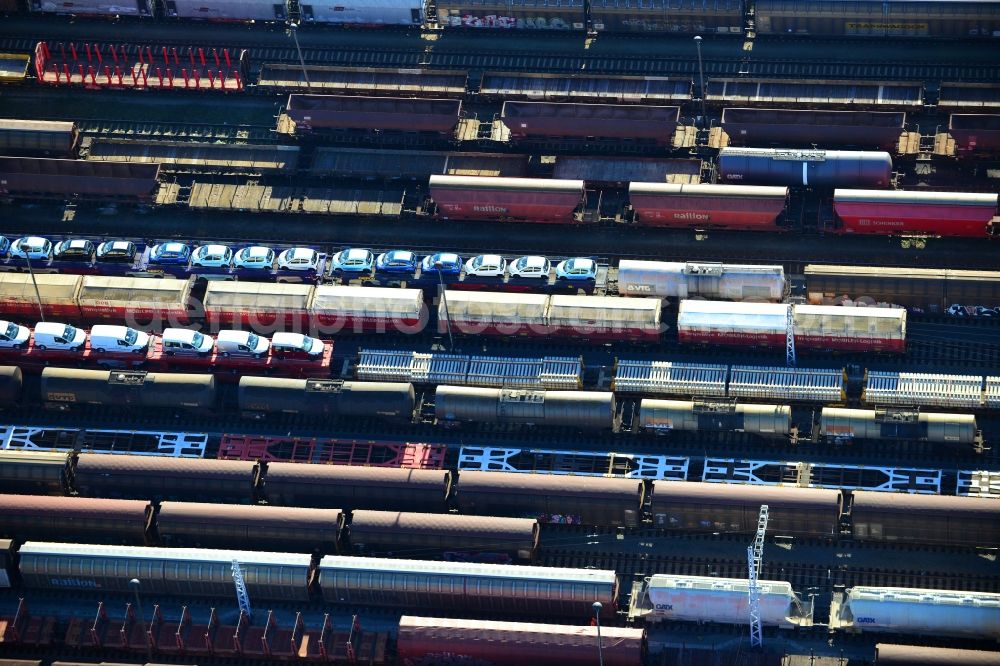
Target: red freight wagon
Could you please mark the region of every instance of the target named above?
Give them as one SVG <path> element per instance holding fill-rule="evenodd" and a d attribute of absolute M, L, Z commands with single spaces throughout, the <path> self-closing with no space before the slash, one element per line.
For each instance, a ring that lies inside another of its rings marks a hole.
<path fill-rule="evenodd" d="M 944 236 L 984 237 L 990 234 L 990 223 L 997 211 L 998 195 L 971 193 L 884 191 L 837 189 L 834 194 L 834 209 L 842 224 L 840 231 L 844 233 L 878 234 L 930 234 Z"/>
<path fill-rule="evenodd" d="M 355 286 L 321 285 L 316 288 L 310 309 L 311 321 L 323 334 L 359 332 L 363 331 L 416 333 L 422 331 L 427 319 L 423 299 L 423 293 L 420 289 L 378 288 Z"/>
<path fill-rule="evenodd" d="M 27 273 L 0 273 L 0 312 L 7 316 L 28 321 L 37 321 L 39 317 L 38 297 L 40 296 L 46 318 L 57 320 L 78 320 L 81 314 L 76 300 L 83 281 L 83 276 L 48 273 L 35 273 L 38 291 L 37 295 L 31 276 Z"/>
<path fill-rule="evenodd" d="M 147 200 L 153 197 L 158 185 L 160 164 L 118 163 L 63 159 L 53 159 L 22 157 L 0 157 L 0 192 L 14 197 L 37 197 L 50 198 L 81 197 L 102 200 L 112 198 Z"/>
<path fill-rule="evenodd" d="M 289 96 L 285 112 L 298 126 L 317 129 L 360 130 L 391 130 L 413 132 L 421 131 L 426 132 L 448 133 L 458 124 L 461 113 L 462 100 L 320 95 L 300 95 L 294 94 Z"/>
<path fill-rule="evenodd" d="M 721 126 L 729 138 L 729 146 L 777 146 L 786 147 L 791 145 L 832 147 L 837 146 L 853 146 L 876 147 L 886 150 L 894 150 L 905 127 L 906 112 L 868 111 L 847 111 L 784 109 L 724 108 L 721 117 Z"/>
<path fill-rule="evenodd" d="M 674 184 L 634 182 L 629 185 L 629 199 L 639 225 L 646 226 L 691 227 L 704 227 L 758 230 L 775 230 L 777 218 L 785 208 L 788 196 L 788 187 L 773 187 L 711 184 Z"/>
<path fill-rule="evenodd" d="M 500 119 L 509 129 L 513 138 L 542 137 L 557 137 L 635 139 L 648 139 L 664 145 L 670 145 L 680 114 L 680 108 L 675 106 L 652 106 L 506 101 L 503 106 Z"/>
<path fill-rule="evenodd" d="M 190 320 L 188 309 L 191 286 L 191 280 L 93 276 L 84 276 L 77 299 L 81 317 L 88 320 L 109 321 L 139 328 L 159 328 L 187 324 Z"/>
<path fill-rule="evenodd" d="M 949 135 L 954 139 L 956 150 L 960 152 L 971 152 L 1000 153 L 1000 114 L 951 114 L 949 122 Z"/>
<path fill-rule="evenodd" d="M 311 303 L 314 287 L 310 285 L 279 283 L 228 281 L 208 282 L 204 299 L 204 318 L 212 327 L 221 326 L 239 328 L 250 328 L 259 332 L 270 332 L 287 330 L 300 332 L 307 331 L 309 323 L 309 307 Z"/>
<path fill-rule="evenodd" d="M 576 213 L 582 209 L 584 202 L 584 182 L 580 180 L 566 180 L 490 177 L 431 175 L 430 180 L 430 194 L 437 207 L 437 213 L 441 218 L 507 220 L 525 222 L 552 223 L 566 223 L 583 221 Z"/>

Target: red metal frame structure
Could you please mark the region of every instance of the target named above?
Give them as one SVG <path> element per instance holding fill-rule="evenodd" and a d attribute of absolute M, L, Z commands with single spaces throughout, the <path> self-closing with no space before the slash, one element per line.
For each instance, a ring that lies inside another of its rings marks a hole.
<path fill-rule="evenodd" d="M 222 439 L 217 458 L 229 460 L 257 460 L 265 462 L 288 462 L 416 469 L 444 469 L 447 446 L 419 443 L 364 440 L 277 437 L 225 434 Z"/>
<path fill-rule="evenodd" d="M 35 71 L 40 84 L 82 86 L 92 89 L 110 88 L 159 90 L 170 89 L 233 92 L 243 92 L 247 69 L 246 50 L 231 51 L 227 48 L 193 46 L 187 47 L 158 47 L 87 43 L 52 44 L 41 40 L 35 47 Z"/>

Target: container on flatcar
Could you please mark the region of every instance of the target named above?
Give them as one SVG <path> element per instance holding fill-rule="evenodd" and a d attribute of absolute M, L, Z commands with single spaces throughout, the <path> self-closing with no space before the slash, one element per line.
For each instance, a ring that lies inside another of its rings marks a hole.
<path fill-rule="evenodd" d="M 891 185 L 893 163 L 889 153 L 878 151 L 849 151 L 737 148 L 723 148 L 719 153 L 718 168 L 722 178 L 726 183 L 767 185 L 796 186 L 829 189 L 840 187 L 852 187 L 885 188 Z"/>
<path fill-rule="evenodd" d="M 248 504 L 254 501 L 255 463 L 247 461 L 211 460 L 149 456 L 129 456 L 88 453 L 80 453 L 74 471 L 73 484 L 80 495 L 88 497 L 123 498 L 131 499 L 228 502 Z"/>
<path fill-rule="evenodd" d="M 24 318 L 33 322 L 39 313 L 38 299 L 40 298 L 46 315 L 56 321 L 63 320 L 75 321 L 80 319 L 81 315 L 77 301 L 84 279 L 82 275 L 74 275 L 36 272 L 34 279 L 26 272 L 0 272 L 0 312 L 14 318 Z"/>
<path fill-rule="evenodd" d="M 309 323 L 309 311 L 315 287 L 311 285 L 240 281 L 210 281 L 207 285 L 203 301 L 205 319 L 212 326 L 240 328 L 250 328 L 261 333 L 278 332 L 288 330 L 298 331 L 307 330 Z"/>
<path fill-rule="evenodd" d="M 452 490 L 451 471 L 324 465 L 305 465 L 294 463 L 272 462 L 258 469 L 258 482 L 261 494 L 272 505 L 300 506 L 325 508 L 338 507 L 345 511 L 357 509 L 442 513 L 447 510 L 447 500 Z"/>
<path fill-rule="evenodd" d="M 642 506 L 645 500 L 645 486 L 641 481 L 615 478 L 461 471 L 455 500 L 459 509 L 463 514 L 493 515 L 535 518 L 542 522 L 613 526 L 635 526 L 640 522 Z"/>

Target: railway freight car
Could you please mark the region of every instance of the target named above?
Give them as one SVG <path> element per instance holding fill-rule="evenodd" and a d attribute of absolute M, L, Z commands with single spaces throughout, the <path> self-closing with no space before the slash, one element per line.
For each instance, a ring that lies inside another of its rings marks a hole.
<path fill-rule="evenodd" d="M 693 482 L 655 481 L 650 508 L 654 526 L 662 529 L 709 532 L 754 533 L 757 529 L 760 506 L 766 503 L 769 507 L 769 533 L 805 537 L 829 537 L 838 534 L 843 497 L 838 490 L 733 485 Z"/>
<path fill-rule="evenodd" d="M 781 301 L 785 293 L 785 281 L 784 270 L 782 266 L 726 264 L 710 262 L 659 262 L 622 259 L 618 266 L 618 291 L 624 295 L 683 299 L 697 297 L 715 300 L 754 301 Z"/>
<path fill-rule="evenodd" d="M 436 215 L 444 219 L 482 219 L 542 223 L 569 223 L 584 221 L 580 215 L 585 201 L 584 182 L 580 180 L 564 180 L 465 176 L 431 175 L 429 183 L 430 196 L 436 207 Z"/>
<path fill-rule="evenodd" d="M 113 371 L 81 370 L 49 367 L 44 369 L 41 376 L 41 399 L 47 406 L 97 405 L 124 406 L 205 411 L 214 409 L 217 400 L 215 377 L 210 375 L 117 370 Z"/>
<path fill-rule="evenodd" d="M 982 446 L 982 434 L 977 428 L 975 416 L 971 414 L 920 413 L 913 410 L 886 408 L 868 410 L 824 407 L 821 414 L 820 425 L 820 436 L 836 441 L 858 439 L 874 440 L 893 439 L 940 442 L 954 444 Z"/>
<path fill-rule="evenodd" d="M 875 303 L 881 302 L 938 313 L 945 312 L 951 304 L 964 303 L 993 307 L 1000 306 L 1000 272 L 935 269 L 825 265 L 809 264 L 804 269 L 809 302 L 819 304 L 845 296 L 855 301 Z"/>
<path fill-rule="evenodd" d="M 584 0 L 563 0 L 557 3 L 548 2 L 544 0 L 520 0 L 513 2 L 506 0 L 440 0 L 437 4 L 438 24 L 445 28 L 495 29 L 560 30 L 583 30 L 586 24 L 585 5 Z"/>
<path fill-rule="evenodd" d="M 756 28 L 759 34 L 878 37 L 923 36 L 964 38 L 973 37 L 994 37 L 1000 34 L 1000 5 L 991 0 L 953 0 L 949 2 L 915 2 L 911 0 L 864 0 L 858 1 L 830 0 L 758 0 L 755 4 Z"/>
<path fill-rule="evenodd" d="M 718 158 L 718 167 L 722 180 L 728 183 L 789 186 L 801 186 L 824 189 L 848 187 L 888 188 L 891 184 L 893 163 L 889 153 L 878 151 L 844 151 L 742 148 L 722 148 Z"/>
<path fill-rule="evenodd" d="M 822 306 L 682 300 L 678 312 L 678 338 L 680 342 L 692 344 L 720 344 L 740 346 L 785 347 L 790 310 L 796 345 L 802 348 L 832 351 L 904 352 L 906 340 L 906 311 L 898 308 L 874 308 L 835 306 Z"/>
<path fill-rule="evenodd" d="M 876 647 L 876 666 L 938 666 L 943 663 L 952 666 L 994 666 L 998 657 L 998 653 L 979 650 L 966 650 L 962 649 L 929 647 L 924 645 L 902 645 L 879 643 Z"/>
<path fill-rule="evenodd" d="M 744 29 L 744 3 L 740 0 L 700 0 L 696 2 L 685 0 L 591 0 L 588 5 L 590 21 L 596 31 L 628 33 L 707 33 L 740 35 Z"/>
<path fill-rule="evenodd" d="M 954 140 L 956 152 L 960 155 L 970 153 L 976 153 L 993 154 L 1000 153 L 1000 114 L 952 114 L 949 119 L 948 135 Z"/>
<path fill-rule="evenodd" d="M 840 232 L 851 234 L 927 234 L 950 237 L 988 237 L 1000 231 L 995 225 L 999 195 L 949 192 L 919 192 L 837 189 L 834 193 L 834 209 L 841 223 Z"/>
<path fill-rule="evenodd" d="M 440 385 L 435 390 L 434 403 L 436 419 L 440 422 L 467 422 L 497 424 L 523 424 L 591 429 L 616 429 L 616 404 L 614 394 L 610 392 L 504 389 Z"/>
<path fill-rule="evenodd" d="M 75 122 L 65 122 L 11 119 L 0 119 L 0 153 L 7 155 L 36 155 L 52 157 L 66 157 L 71 154 L 78 141 L 78 132 Z"/>
<path fill-rule="evenodd" d="M 452 131 L 461 117 L 462 101 L 455 99 L 440 99 L 293 94 L 288 97 L 284 113 L 295 125 L 295 131 L 306 130 L 341 131 L 379 131 L 424 132 L 436 134 L 446 134 Z"/>
<path fill-rule="evenodd" d="M 151 456 L 111 455 L 81 452 L 73 468 L 72 484 L 80 496 L 153 500 L 173 499 L 191 501 L 249 503 L 254 500 L 254 463 L 248 461 L 208 460 Z"/>
<path fill-rule="evenodd" d="M 21 369 L 16 366 L 0 366 L 0 408 L 13 406 L 19 403 L 23 387 L 23 374 Z"/>
<path fill-rule="evenodd" d="M 153 519 L 152 509 L 148 502 L 135 500 L 99 499 L 29 495 L 14 495 L 2 494 L 0 498 L 0 535 L 22 540 L 50 538 L 54 535 L 69 541 L 79 540 L 93 543 L 144 544 L 146 532 Z"/>
<path fill-rule="evenodd" d="M 986 638 L 991 639 L 1000 638 L 1000 594 L 982 592 L 863 586 L 856 586 L 847 590 L 840 599 L 835 599 L 831 607 L 831 628 L 857 633 L 887 633 Z"/>
<path fill-rule="evenodd" d="M 680 184 L 633 182 L 629 185 L 629 205 L 634 213 L 635 223 L 641 226 L 684 227 L 777 231 L 777 220 L 787 205 L 789 191 L 787 187 L 772 187 L 745 185 L 707 184 Z M 742 181 L 744 176 L 740 175 L 733 181 Z"/>
<path fill-rule="evenodd" d="M 398 608 L 426 608 L 449 612 L 482 612 L 570 617 L 585 619 L 593 616 L 592 604 L 596 601 L 603 603 L 605 618 L 614 616 L 618 596 L 618 582 L 614 571 L 523 566 L 325 556 L 320 562 L 317 572 L 323 600 L 329 603 L 345 603 L 355 606 L 386 606 Z"/>
<path fill-rule="evenodd" d="M 594 647 L 597 643 L 597 627 L 425 617 L 404 615 L 400 620 L 397 641 L 397 653 L 402 662 L 443 663 L 457 656 L 503 666 L 522 666 L 526 664 L 541 666 L 562 666 L 568 663 L 586 663 L 593 660 Z M 641 666 L 645 656 L 645 631 L 639 628 L 600 627 L 602 663 L 608 666 Z"/>
<path fill-rule="evenodd" d="M 381 417 L 407 420 L 412 417 L 415 404 L 414 387 L 407 383 L 360 382 L 317 379 L 300 380 L 294 379 L 246 376 L 239 379 L 238 400 L 241 412 L 246 415 L 261 415 L 273 413 L 298 414 L 314 417 Z"/>
<path fill-rule="evenodd" d="M 154 12 L 154 0 L 137 0 L 123 3 L 112 0 L 75 0 L 71 2 L 57 2 L 53 0 L 28 0 L 29 11 L 40 13 L 47 13 L 80 16 L 119 16 L 152 17 Z"/>
<path fill-rule="evenodd" d="M 897 543 L 916 543 L 995 548 L 1000 547 L 1000 518 L 994 502 L 989 498 L 932 496 L 854 490 L 851 495 L 850 512 L 853 538 L 862 541 L 883 541 Z"/>
<path fill-rule="evenodd" d="M 669 147 L 680 117 L 680 108 L 675 106 L 623 105 L 505 101 L 499 118 L 509 130 L 512 140 L 548 139 L 554 137 L 565 137 L 590 141 L 608 139 L 615 141 L 641 140 Z"/>
<path fill-rule="evenodd" d="M 108 201 L 113 200 L 151 202 L 157 191 L 160 165 L 156 164 L 98 162 L 82 160 L 21 157 L 0 157 L 0 194 L 15 198 L 38 199 L 65 199 Z"/>
<path fill-rule="evenodd" d="M 840 147 L 876 148 L 888 151 L 895 151 L 905 127 L 906 112 L 867 111 L 791 110 L 768 108 L 724 108 L 721 117 L 720 126 L 727 136 L 729 145 L 762 147 L 769 146 Z"/>
<path fill-rule="evenodd" d="M 742 432 L 770 437 L 787 437 L 793 432 L 791 407 L 786 405 L 737 404 L 731 401 L 700 401 L 662 400 L 643 398 L 640 404 L 639 431 L 667 432 L 672 431 L 694 432 L 701 431 L 715 432 L 720 431 Z"/>

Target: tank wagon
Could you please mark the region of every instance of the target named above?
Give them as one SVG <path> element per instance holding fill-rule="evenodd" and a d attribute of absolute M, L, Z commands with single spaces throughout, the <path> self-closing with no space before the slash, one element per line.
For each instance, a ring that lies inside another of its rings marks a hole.
<path fill-rule="evenodd" d="M 435 659 L 443 661 L 458 655 L 504 666 L 520 666 L 524 664 L 543 666 L 561 666 L 567 663 L 585 663 L 592 658 L 597 639 L 597 627 L 425 617 L 404 615 L 400 620 L 397 638 L 397 652 L 401 661 Z M 601 627 L 602 660 L 608 666 L 636 666 L 645 661 L 645 631 L 640 628 Z"/>
<path fill-rule="evenodd" d="M 800 186 L 829 189 L 844 187 L 888 188 L 891 184 L 893 163 L 889 153 L 878 151 L 847 151 L 735 148 L 724 148 L 719 152 L 718 167 L 722 179 L 728 183 L 791 186 Z"/>
<path fill-rule="evenodd" d="M 0 366 L 0 407 L 8 407 L 17 404 L 20 400 L 23 388 L 23 372 L 18 366 Z"/>
<path fill-rule="evenodd" d="M 820 431 L 822 436 L 831 439 L 866 439 L 870 440 L 905 439 L 972 445 L 977 443 L 982 444 L 982 436 L 977 427 L 975 416 L 970 414 L 953 414 L 923 413 L 902 409 L 883 408 L 868 410 L 824 407 L 821 412 Z"/>
<path fill-rule="evenodd" d="M 582 427 L 589 429 L 613 429 L 616 424 L 616 401 L 612 392 L 499 389 L 460 386 L 438 386 L 435 392 L 435 416 L 439 422 L 509 423 L 554 426 Z"/>
<path fill-rule="evenodd" d="M 179 407 L 197 410 L 212 410 L 217 402 L 215 376 L 199 374 L 161 373 L 116 370 L 112 371 L 80 370 L 50 367 L 43 370 L 41 377 L 41 400 L 51 405 L 68 404 L 115 405 L 156 408 L 172 408 Z"/>
<path fill-rule="evenodd" d="M 0 450 L 0 477 L 4 490 L 130 499 L 221 502 L 352 510 L 408 511 L 443 514 L 454 508 L 462 514 L 536 519 L 548 523 L 568 523 L 610 527 L 635 526 L 649 519 L 654 527 L 675 531 L 755 533 L 760 504 L 770 505 L 772 529 L 778 534 L 799 537 L 830 537 L 839 533 L 842 518 L 857 541 L 886 540 L 906 544 L 948 544 L 953 546 L 996 548 L 1000 541 L 1000 503 L 984 498 L 915 495 L 879 492 L 667 481 L 502 472 L 462 471 L 458 477 L 451 471 L 182 459 L 81 453 L 74 469 L 74 453 L 31 454 Z M 40 487 L 23 484 L 22 478 L 38 470 L 35 457 L 63 458 L 61 467 L 51 463 L 43 469 L 49 476 Z"/>
<path fill-rule="evenodd" d="M 245 414 L 283 413 L 320 417 L 376 416 L 408 420 L 412 416 L 415 404 L 415 396 L 412 384 L 404 383 L 380 383 L 314 379 L 303 380 L 293 379 L 245 376 L 240 379 L 238 390 L 238 399 L 241 411 Z"/>
<path fill-rule="evenodd" d="M 733 401 L 690 401 L 645 399 L 640 402 L 639 429 L 654 431 L 735 431 L 770 436 L 789 436 L 793 430 L 791 407 L 784 405 L 737 404 Z"/>
<path fill-rule="evenodd" d="M 929 234 L 952 237 L 987 237 L 993 233 L 991 222 L 997 213 L 999 195 L 949 192 L 919 192 L 837 189 L 834 193 L 834 209 L 842 225 L 842 232 L 850 234 L 885 234 L 887 230 L 896 234 Z"/>
<path fill-rule="evenodd" d="M 622 259 L 618 267 L 618 290 L 624 295 L 647 296 L 682 299 L 695 297 L 724 300 L 781 301 L 785 292 L 785 279 L 783 266 L 725 264 L 706 262 L 660 262 Z"/>

